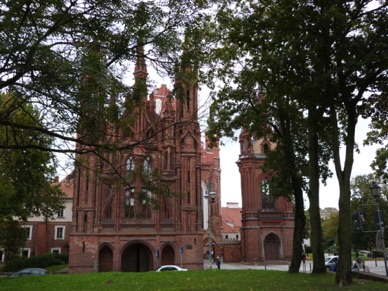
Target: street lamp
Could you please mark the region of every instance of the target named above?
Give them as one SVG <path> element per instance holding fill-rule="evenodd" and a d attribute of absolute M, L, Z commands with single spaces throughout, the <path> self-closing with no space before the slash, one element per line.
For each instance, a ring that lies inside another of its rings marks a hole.
<path fill-rule="evenodd" d="M 208 224 L 209 238 L 209 242 L 210 260 L 210 267 L 208 268 L 212 269 L 213 257 L 214 256 L 213 249 L 212 240 L 211 227 L 212 223 L 211 214 L 211 203 L 214 203 L 215 201 L 215 192 L 209 192 L 208 194 L 206 193 L 204 194 L 204 198 L 208 200 Z"/>
<path fill-rule="evenodd" d="M 384 231 L 384 221 L 382 216 L 382 212 L 379 208 L 379 205 L 378 200 L 380 196 L 379 189 L 380 191 L 380 187 L 376 182 L 372 182 L 372 186 L 371 184 L 370 189 L 372 195 L 376 201 L 377 203 L 376 219 L 377 221 L 378 227 L 376 241 L 378 245 L 382 250 L 383 252 L 386 275 L 387 276 L 388 276 L 388 272 L 386 254 L 385 243 L 384 236 L 385 238 Z"/>

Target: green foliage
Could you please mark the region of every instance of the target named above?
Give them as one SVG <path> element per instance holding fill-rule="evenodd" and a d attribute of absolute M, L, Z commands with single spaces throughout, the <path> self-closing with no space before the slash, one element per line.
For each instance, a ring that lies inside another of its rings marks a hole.
<path fill-rule="evenodd" d="M 353 226 L 352 241 L 355 250 L 360 249 L 374 250 L 376 246 L 376 231 L 379 230 L 374 217 L 377 207 L 377 201 L 379 204 L 379 209 L 383 210 L 385 218 L 387 224 L 388 202 L 387 198 L 388 190 L 385 184 L 380 190 L 380 194 L 381 198 L 376 201 L 374 197 L 371 194 L 370 187 L 375 180 L 375 174 L 370 174 L 368 175 L 360 175 L 352 179 L 351 186 L 352 191 L 351 206 L 351 213 L 360 210 L 364 213 L 365 219 L 362 231 L 358 228 L 354 222 Z"/>
<path fill-rule="evenodd" d="M 68 264 L 68 255 L 66 254 L 47 253 L 36 257 L 27 258 L 25 257 L 19 257 L 7 262 L 4 268 L 4 272 L 15 272 L 20 270 L 24 268 L 34 267 L 41 268 L 45 268 L 49 266 Z"/>
<path fill-rule="evenodd" d="M 37 134 L 30 130 L 31 127 L 40 128 L 43 132 L 45 129 L 41 122 L 38 111 L 27 102 L 18 105 L 18 101 L 21 97 L 15 92 L 14 94 L 0 94 L 0 114 L 7 115 L 8 124 L 0 127 L 0 144 L 7 144 L 11 147 L 0 149 L 0 181 L 3 185 L 0 189 L 0 218 L 13 216 L 18 218 L 25 219 L 31 215 L 42 215 L 49 218 L 53 216 L 62 205 L 63 201 L 63 193 L 59 190 L 58 186 L 51 186 L 50 183 L 53 179 L 55 172 L 55 158 L 53 154 L 47 151 L 41 151 L 45 148 L 50 148 L 53 142 L 53 139 L 44 134 Z M 21 127 L 13 127 L 13 123 L 18 123 Z"/>
<path fill-rule="evenodd" d="M 323 239 L 327 242 L 338 242 L 338 232 L 339 218 L 339 214 L 340 213 L 336 212 L 335 213 L 331 213 L 329 217 L 322 222 Z"/>
<path fill-rule="evenodd" d="M 126 290 L 169 290 L 259 290 L 270 291 L 277 290 L 281 291 L 296 290 L 360 290 L 364 291 L 381 290 L 385 288 L 383 283 L 355 279 L 356 283 L 351 288 L 334 286 L 332 274 L 313 275 L 307 274 L 290 274 L 281 271 L 257 270 L 197 270 L 199 271 L 177 272 L 146 272 L 138 273 L 116 272 L 81 274 L 53 275 L 36 277 L 8 278 L 0 278 L 0 288 L 6 290 L 38 290 L 42 289 L 49 290 Z"/>
<path fill-rule="evenodd" d="M 374 250 L 372 252 L 372 257 L 375 258 L 384 258 L 384 253 L 382 251 L 378 251 Z"/>
<path fill-rule="evenodd" d="M 387 123 L 388 117 L 386 113 L 388 105 L 386 96 L 381 96 L 379 101 L 376 106 L 374 113 L 372 117 L 372 121 L 371 126 L 372 130 L 368 133 L 367 138 L 364 144 L 380 144 L 382 147 L 377 150 L 375 158 L 371 165 L 372 168 L 375 172 L 377 177 L 379 177 L 384 183 L 388 183 L 388 172 L 387 168 L 388 158 L 388 143 L 386 142 L 388 138 L 388 127 Z"/>
<path fill-rule="evenodd" d="M 26 230 L 20 226 L 20 223 L 12 218 L 13 217 L 7 216 L 9 217 L 0 217 L 0 246 L 4 249 L 5 255 L 4 261 L 7 262 L 19 256 L 21 250 L 25 243 L 26 239 Z"/>
<path fill-rule="evenodd" d="M 282 120 L 289 126 L 284 128 L 292 133 L 293 143 L 284 143 L 286 149 L 291 149 L 291 153 L 298 151 L 294 160 L 308 158 L 309 193 L 312 229 L 312 243 L 317 245 L 313 250 L 321 253 L 314 257 L 314 268 L 324 272 L 323 253 L 318 246 L 321 242 L 319 212 L 319 179 L 324 180 L 330 174 L 327 169 L 328 159 L 333 158 L 340 188 L 340 217 L 339 234 L 340 268 L 337 278 L 339 284 L 351 284 L 350 267 L 350 191 L 349 187 L 355 147 L 355 130 L 358 117 L 378 116 L 383 116 L 387 109 L 382 99 L 386 99 L 387 87 L 387 56 L 380 53 L 387 50 L 386 16 L 388 7 L 383 3 L 375 1 L 280 1 L 233 1 L 231 5 L 226 4 L 217 12 L 215 33 L 221 36 L 213 53 L 217 58 L 214 73 L 218 75 L 227 87 L 215 99 L 210 124 L 216 133 L 232 134 L 237 124 L 249 130 L 259 123 L 255 120 L 262 119 L 263 112 L 274 118 L 279 128 Z M 264 87 L 269 106 L 265 107 L 260 111 L 256 104 L 261 102 L 259 88 Z M 295 172 L 304 174 L 302 164 L 296 162 Z M 341 146 L 345 146 L 345 158 L 343 163 L 340 151 Z M 257 107 L 255 114 L 248 112 L 243 108 Z M 282 109 L 289 114 L 290 119 L 280 114 Z M 280 111 L 278 115 L 274 114 L 273 107 Z M 307 148 L 297 146 L 299 142 Z M 376 7 L 371 9 L 372 2 Z M 380 118 L 383 122 L 388 119 Z"/>
<path fill-rule="evenodd" d="M 115 146 L 110 139 L 100 140 L 109 131 L 105 126 L 107 121 L 116 122 L 119 115 L 127 106 L 125 99 L 135 99 L 144 94 L 144 87 L 137 84 L 133 88 L 124 83 L 128 81 L 128 73 L 133 73 L 133 64 L 139 56 L 139 47 L 144 48 L 144 56 L 162 76 L 173 76 L 176 64 L 182 51 L 182 42 L 186 27 L 197 27 L 200 19 L 208 13 L 209 1 L 135 1 L 117 0 L 97 1 L 93 0 L 77 1 L 59 1 L 53 0 L 28 2 L 21 0 L 5 2 L 0 8 L 2 17 L 0 23 L 2 28 L 0 54 L 0 89 L 4 92 L 15 92 L 14 109 L 27 101 L 40 110 L 40 120 L 44 127 L 36 126 L 36 121 L 29 126 L 28 136 L 33 137 L 43 133 L 55 138 L 55 142 L 49 147 L 42 147 L 46 150 L 70 153 L 74 152 L 73 145 L 75 141 L 82 145 L 91 145 L 101 148 L 111 148 Z M 0 125 L 8 125 L 14 128 L 24 128 L 24 125 L 15 120 L 11 123 L 8 118 L 13 109 L 10 107 L 1 114 Z M 0 142 L 0 148 L 29 148 L 30 144 L 13 144 L 6 141 Z M 80 135 L 75 136 L 81 125 L 84 131 Z M 76 148 L 77 152 L 84 153 L 86 148 Z M 131 112 L 139 104 L 129 106 Z"/>

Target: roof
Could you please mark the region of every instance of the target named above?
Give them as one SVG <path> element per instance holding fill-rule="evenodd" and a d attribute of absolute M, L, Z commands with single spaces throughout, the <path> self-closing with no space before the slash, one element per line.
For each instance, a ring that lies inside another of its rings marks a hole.
<path fill-rule="evenodd" d="M 230 204 L 231 207 L 223 207 L 221 208 L 222 218 L 222 232 L 227 233 L 239 232 L 242 224 L 241 223 L 241 212 L 242 208 L 237 206 L 233 203 Z"/>
<path fill-rule="evenodd" d="M 58 181 L 58 177 L 56 177 L 55 182 L 55 183 L 59 183 L 59 187 L 61 191 L 65 193 L 66 198 L 72 199 L 74 195 L 74 179 L 72 174 L 71 174 L 67 176 L 59 182 Z"/>

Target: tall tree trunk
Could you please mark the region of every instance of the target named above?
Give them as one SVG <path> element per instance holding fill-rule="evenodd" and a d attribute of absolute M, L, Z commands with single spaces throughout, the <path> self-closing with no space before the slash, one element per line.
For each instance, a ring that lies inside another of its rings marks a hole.
<path fill-rule="evenodd" d="M 338 242 L 339 262 L 336 274 L 336 283 L 341 286 L 345 285 L 349 285 L 352 283 L 351 264 L 351 226 L 350 203 L 350 186 L 349 179 L 343 178 L 342 177 L 341 181 L 339 177 L 339 187 L 340 191 L 339 206 L 339 215 L 338 238 Z M 343 176 L 347 176 L 344 172 Z"/>
<path fill-rule="evenodd" d="M 299 273 L 301 262 L 301 257 L 303 249 L 302 248 L 303 238 L 306 221 L 304 209 L 303 192 L 301 183 L 298 183 L 297 179 L 293 178 L 293 188 L 295 203 L 294 217 L 295 217 L 294 223 L 293 246 L 293 253 L 290 267 L 288 273 Z"/>
<path fill-rule="evenodd" d="M 319 158 L 319 150 L 318 135 L 316 129 L 317 124 L 315 116 L 317 113 L 310 110 L 308 118 L 309 129 L 308 133 L 309 145 L 309 188 L 308 195 L 310 203 L 309 214 L 310 214 L 311 230 L 311 244 L 313 256 L 313 274 L 326 272 L 323 246 L 322 241 L 322 231 L 319 202 L 319 183 L 320 179 Z"/>
<path fill-rule="evenodd" d="M 335 279 L 337 284 L 341 286 L 352 284 L 351 263 L 351 222 L 350 199 L 350 180 L 354 158 L 355 130 L 357 122 L 356 109 L 348 104 L 347 108 L 354 109 L 347 111 L 347 118 L 348 118 L 345 142 L 346 147 L 344 168 L 342 171 L 340 153 L 340 146 L 339 142 L 340 138 L 337 117 L 334 105 L 330 107 L 331 115 L 333 144 L 334 162 L 336 174 L 338 179 L 340 195 L 339 200 L 339 216 L 338 239 L 339 261 Z M 355 101 L 354 104 L 358 104 Z"/>
<path fill-rule="evenodd" d="M 291 180 L 291 188 L 293 193 L 295 205 L 294 206 L 294 222 L 293 245 L 293 250 L 290 268 L 288 272 L 291 273 L 299 273 L 301 262 L 303 249 L 302 248 L 303 238 L 306 220 L 304 209 L 303 190 L 303 179 L 298 170 L 301 166 L 297 164 L 294 144 L 295 142 L 294 136 L 292 136 L 293 129 L 293 125 L 292 119 L 289 114 L 290 110 L 279 105 L 279 115 L 281 131 L 283 134 L 283 159 L 289 166 L 287 167 L 286 174 L 287 180 Z"/>

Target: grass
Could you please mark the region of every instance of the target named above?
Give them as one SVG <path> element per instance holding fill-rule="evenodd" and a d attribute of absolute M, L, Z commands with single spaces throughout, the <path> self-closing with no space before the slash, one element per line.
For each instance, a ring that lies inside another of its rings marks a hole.
<path fill-rule="evenodd" d="M 0 290 L 53 290 L 57 291 L 66 290 L 76 291 L 87 290 L 166 290 L 207 290 L 211 291 L 218 290 L 268 290 L 272 291 L 289 290 L 353 290 L 388 290 L 388 285 L 381 283 L 354 279 L 353 285 L 340 288 L 334 284 L 334 278 L 333 274 L 312 275 L 310 274 L 291 274 L 281 271 L 255 270 L 196 270 L 198 271 L 178 272 L 163 272 L 125 273 L 121 272 L 101 273 L 56 275 L 31 277 L 9 278 L 0 278 Z"/>
<path fill-rule="evenodd" d="M 50 272 L 57 272 L 62 270 L 66 268 L 67 266 L 67 264 L 62 264 L 64 265 L 54 265 L 47 267 L 43 268 Z"/>

